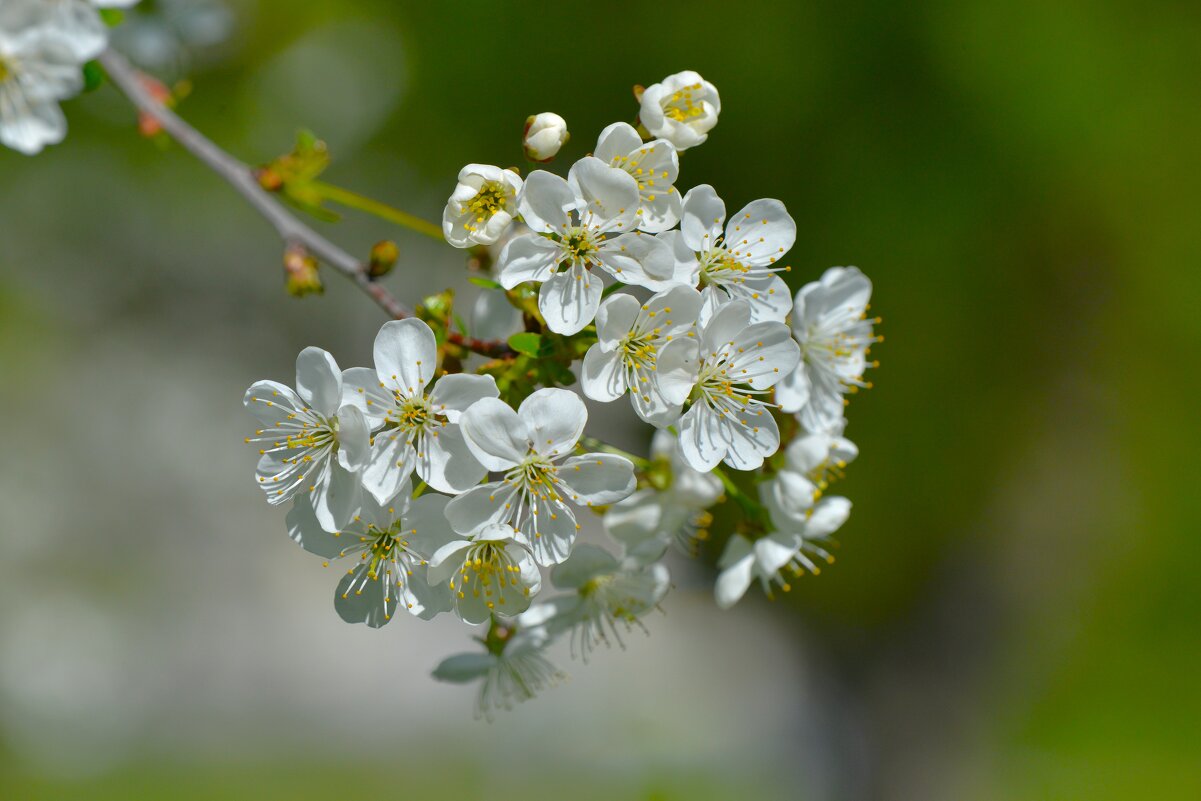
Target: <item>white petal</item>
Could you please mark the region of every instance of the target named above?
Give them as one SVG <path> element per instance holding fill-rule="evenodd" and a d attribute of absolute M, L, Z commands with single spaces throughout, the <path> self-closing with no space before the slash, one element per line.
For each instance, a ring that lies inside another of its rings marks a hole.
<path fill-rule="evenodd" d="M 594 157 L 586 157 L 576 162 L 569 171 L 568 181 L 580 201 L 579 210 L 582 224 L 595 228 L 600 231 L 632 231 L 636 226 L 637 213 L 639 206 L 639 195 L 637 183 L 634 178 L 624 171 L 613 167 Z"/>
<path fill-rule="evenodd" d="M 589 453 L 566 459 L 560 467 L 558 476 L 567 486 L 571 493 L 568 497 L 577 504 L 602 505 L 618 501 L 628 496 L 635 488 L 634 466 L 627 458 L 618 455 L 605 453 Z"/>
<path fill-rule="evenodd" d="M 361 485 L 359 475 L 345 470 L 335 461 L 331 461 L 325 474 L 318 482 L 312 494 L 313 507 L 320 524 L 328 530 L 335 531 L 345 527 L 359 507 L 361 498 Z"/>
<path fill-rule="evenodd" d="M 682 337 L 665 344 L 656 361 L 656 376 L 657 388 L 667 402 L 676 405 L 683 404 L 689 396 L 697 380 L 699 367 L 698 344 L 694 338 Z"/>
<path fill-rule="evenodd" d="M 752 202 L 731 218 L 726 226 L 725 245 L 741 263 L 757 266 L 767 266 L 782 258 L 795 242 L 796 234 L 796 225 L 782 202 L 772 199 L 760 199 Z"/>
<path fill-rule="evenodd" d="M 328 352 L 316 347 L 307 347 L 298 355 L 296 363 L 296 385 L 299 396 L 311 407 L 319 413 L 327 417 L 336 414 L 342 399 L 342 374 L 336 362 Z"/>
<path fill-rule="evenodd" d="M 656 291 L 670 287 L 675 273 L 676 263 L 671 248 L 656 237 L 638 232 L 632 232 L 605 241 L 598 250 L 597 257 L 600 266 L 620 281 L 630 285 L 646 287 Z"/>
<path fill-rule="evenodd" d="M 394 498 L 411 475 L 416 465 L 416 454 L 405 435 L 394 429 L 386 429 L 375 434 L 368 463 L 362 472 L 362 481 L 365 489 L 381 504 L 387 504 Z"/>
<path fill-rule="evenodd" d="M 542 284 L 539 294 L 539 309 L 551 331 L 568 336 L 579 332 L 593 320 L 600 303 L 603 291 L 603 281 L 580 265 L 574 265 L 569 270 L 555 274 Z"/>
<path fill-rule="evenodd" d="M 509 520 L 515 510 L 511 507 L 517 491 L 512 486 L 499 482 L 493 482 L 476 487 L 452 499 L 446 506 L 445 515 L 452 528 L 460 534 L 471 535 L 486 526 Z"/>
<path fill-rule="evenodd" d="M 444 660 L 432 672 L 432 677 L 440 681 L 454 683 L 467 683 L 484 677 L 497 664 L 497 658 L 489 653 L 465 653 L 452 656 Z"/>
<path fill-rule="evenodd" d="M 745 381 L 756 389 L 768 389 L 794 370 L 800 359 L 800 350 L 796 341 L 792 338 L 790 329 L 782 323 L 764 322 L 750 325 L 733 338 L 736 356 L 730 362 L 731 377 Z"/>
<path fill-rule="evenodd" d="M 753 543 L 755 558 L 762 573 L 769 576 L 776 573 L 791 561 L 798 551 L 800 544 L 800 540 L 796 535 L 782 532 L 771 532 L 768 536 L 760 538 Z"/>
<path fill-rule="evenodd" d="M 722 232 L 721 226 L 725 218 L 725 205 L 712 186 L 703 183 L 691 189 L 684 197 L 682 203 L 681 229 L 684 242 L 694 251 L 699 253 L 708 249 L 718 238 Z"/>
<path fill-rule="evenodd" d="M 629 334 L 639 316 L 640 304 L 632 295 L 622 293 L 613 295 L 602 303 L 596 315 L 596 324 L 599 346 L 606 351 L 613 351 L 624 337 Z"/>
<path fill-rule="evenodd" d="M 344 370 L 342 382 L 343 389 L 342 404 L 355 406 L 368 421 L 372 429 L 381 425 L 388 411 L 395 405 L 392 393 L 381 387 L 376 370 L 372 368 L 355 367 Z"/>
<path fill-rule="evenodd" d="M 566 180 L 549 172 L 538 170 L 530 173 L 526 179 L 518 200 L 518 206 L 527 226 L 536 233 L 560 233 L 568 226 L 568 213 L 576 207 L 577 197 Z"/>
<path fill-rule="evenodd" d="M 731 299 L 741 299 L 747 301 L 751 306 L 753 322 L 768 321 L 783 322 L 793 307 L 793 299 L 784 281 L 777 275 L 763 276 L 748 278 L 736 283 L 727 283 L 722 287 Z"/>
<path fill-rule="evenodd" d="M 851 509 L 851 503 L 847 498 L 833 496 L 822 499 L 814 508 L 804 532 L 805 538 L 818 538 L 827 537 L 842 526 L 849 517 Z"/>
<path fill-rule="evenodd" d="M 626 375 L 620 351 L 605 352 L 599 343 L 593 345 L 586 353 L 581 366 L 581 387 L 585 395 L 594 400 L 605 402 L 611 402 L 621 397 L 627 389 Z"/>
<path fill-rule="evenodd" d="M 467 409 L 460 418 L 460 426 L 467 444 L 478 461 L 488 470 L 505 471 L 515 466 L 525 458 L 529 451 L 530 431 L 518 413 L 497 398 L 484 398 Z"/>
<path fill-rule="evenodd" d="M 371 454 L 370 445 L 371 435 L 368 421 L 356 406 L 347 405 L 338 410 L 338 423 L 339 429 L 337 434 L 338 448 L 337 454 L 339 464 L 347 470 L 353 472 L 360 470 L 368 463 Z"/>
<path fill-rule="evenodd" d="M 555 586 L 561 589 L 577 589 L 596 576 L 615 572 L 619 567 L 619 562 L 611 553 L 597 546 L 585 543 L 577 546 L 569 558 L 564 562 L 555 566 L 550 573 L 551 579 Z"/>
<path fill-rule="evenodd" d="M 604 128 L 598 138 L 598 142 L 594 153 L 595 157 L 611 164 L 615 158 L 624 158 L 632 152 L 642 146 L 642 138 L 630 123 L 618 122 Z"/>
<path fill-rule="evenodd" d="M 638 491 L 610 507 L 603 519 L 606 532 L 628 548 L 654 537 L 660 529 L 660 522 L 663 517 L 663 509 L 658 491 L 649 488 Z"/>
<path fill-rule="evenodd" d="M 736 414 L 737 422 L 728 421 L 724 429 L 728 434 L 728 448 L 724 461 L 733 468 L 739 470 L 754 470 L 761 466 L 765 458 L 772 455 L 778 450 L 780 442 L 778 427 L 774 419 L 765 408 L 754 411 L 744 410 Z"/>
<path fill-rule="evenodd" d="M 512 238 L 503 248 L 497 262 L 498 275 L 499 281 L 505 289 L 511 289 L 526 281 L 543 282 L 550 278 L 560 258 L 560 247 L 553 241 L 534 234 L 528 234 Z"/>
<path fill-rule="evenodd" d="M 428 579 L 428 569 L 415 565 L 412 572 L 405 580 L 401 598 L 406 610 L 411 614 L 428 621 L 441 613 L 453 609 L 453 593 L 445 582 L 431 584 Z"/>
<path fill-rule="evenodd" d="M 723 609 L 728 609 L 738 602 L 745 594 L 751 583 L 754 558 L 750 542 L 740 535 L 734 535 L 729 540 L 719 563 L 723 568 L 715 583 L 715 599 L 718 606 Z"/>
<path fill-rule="evenodd" d="M 445 510 L 450 499 L 445 496 L 427 493 L 413 500 L 403 516 L 403 525 L 402 534 L 406 548 L 427 560 L 439 549 L 457 538 L 446 517 Z"/>
<path fill-rule="evenodd" d="M 565 505 L 548 502 L 535 498 L 533 508 L 536 513 L 524 522 L 521 528 L 520 541 L 530 548 L 538 565 L 548 566 L 560 563 L 566 560 L 571 553 L 579 528 L 573 512 Z"/>
<path fill-rule="evenodd" d="M 488 471 L 476 458 L 467 444 L 459 426 L 451 424 L 438 430 L 437 436 L 427 436 L 425 440 L 426 458 L 418 461 L 417 472 L 426 483 L 435 490 L 451 494 L 459 494 L 477 485 Z"/>
<path fill-rule="evenodd" d="M 748 326 L 750 318 L 750 306 L 744 301 L 732 301 L 718 307 L 705 326 L 701 336 L 701 346 L 704 355 L 720 351 L 727 345 L 736 341 Z"/>
<path fill-rule="evenodd" d="M 327 559 L 337 558 L 352 541 L 346 536 L 336 536 L 322 528 L 316 517 L 307 494 L 298 496 L 286 517 L 286 524 L 290 538 L 307 551 Z"/>
<path fill-rule="evenodd" d="M 774 399 L 783 412 L 792 413 L 800 411 L 808 402 L 810 395 L 810 386 L 804 363 L 800 363 L 793 371 L 787 373 L 783 379 L 774 386 Z"/>
<path fill-rule="evenodd" d="M 522 313 L 509 302 L 505 293 L 495 289 L 483 289 L 477 297 L 472 309 L 471 322 L 471 333 L 476 337 L 483 339 L 505 339 L 521 330 L 522 322 Z"/>
<path fill-rule="evenodd" d="M 471 541 L 465 540 L 453 540 L 441 546 L 432 554 L 428 560 L 427 580 L 431 583 L 444 583 L 462 566 L 465 551 L 471 547 Z"/>
<path fill-rule="evenodd" d="M 499 397 L 499 392 L 494 378 L 489 375 L 476 375 L 463 373 L 443 376 L 439 379 L 429 397 L 430 402 L 439 413 L 443 414 L 452 422 L 457 422 L 462 412 L 481 399 Z"/>
<path fill-rule="evenodd" d="M 374 361 L 380 381 L 388 387 L 400 391 L 406 398 L 422 394 L 426 385 L 432 380 L 436 368 L 437 350 L 434 334 L 427 324 L 416 318 L 386 322 L 381 328 L 374 342 Z"/>
<path fill-rule="evenodd" d="M 341 618 L 348 623 L 364 623 L 373 628 L 379 628 L 386 624 L 394 614 L 399 601 L 399 593 L 395 581 L 380 575 L 373 579 L 369 576 L 370 565 L 362 562 L 344 576 L 336 588 L 335 597 L 335 609 Z"/>
<path fill-rule="evenodd" d="M 722 419 L 703 402 L 697 402 L 681 419 L 679 426 L 681 456 L 693 469 L 704 472 L 709 472 L 720 463 L 725 456 L 729 445 Z"/>
<path fill-rule="evenodd" d="M 561 456 L 571 452 L 582 433 L 587 421 L 587 410 L 582 400 L 573 392 L 558 388 L 544 388 L 533 393 L 521 403 L 518 413 L 529 432 L 529 441 L 537 452 L 546 456 Z"/>
<path fill-rule="evenodd" d="M 245 393 L 243 401 L 248 411 L 252 413 L 261 425 L 267 428 L 275 428 L 293 411 L 303 410 L 307 405 L 291 388 L 274 381 L 263 380 L 255 383 Z"/>

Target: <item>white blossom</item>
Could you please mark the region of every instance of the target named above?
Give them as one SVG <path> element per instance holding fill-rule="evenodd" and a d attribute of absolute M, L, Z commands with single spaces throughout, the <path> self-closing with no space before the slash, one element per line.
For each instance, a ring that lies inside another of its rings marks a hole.
<path fill-rule="evenodd" d="M 527 281 L 540 282 L 539 309 L 551 331 L 566 335 L 577 333 L 595 318 L 605 283 L 596 272 L 597 268 L 624 283 L 655 288 L 672 275 L 674 264 L 670 249 L 656 238 L 636 232 L 640 199 L 637 181 L 626 172 L 609 166 L 597 158 L 587 157 L 573 164 L 567 180 L 542 170 L 530 173 L 518 199 L 519 211 L 532 233 L 513 238 L 504 246 L 498 261 L 499 281 L 507 290 Z"/>
<path fill-rule="evenodd" d="M 542 655 L 549 637 L 544 632 L 535 630 L 512 633 L 505 629 L 507 640 L 500 644 L 501 650 L 458 654 L 447 658 L 436 667 L 432 674 L 435 679 L 452 683 L 465 683 L 482 680 L 480 691 L 477 697 L 475 716 L 492 722 L 496 709 L 511 709 L 515 702 L 523 702 L 532 698 L 539 692 L 555 685 L 567 676 Z"/>
<path fill-rule="evenodd" d="M 695 470 L 710 471 L 722 461 L 737 470 L 754 470 L 780 446 L 779 428 L 770 413 L 771 404 L 763 398 L 774 384 L 794 369 L 799 359 L 799 350 L 786 325 L 774 322 L 751 323 L 751 306 L 742 299 L 719 306 L 700 333 L 699 342 L 691 338 L 677 339 L 665 346 L 658 361 L 660 391 L 670 403 L 691 403 L 679 424 L 681 455 Z"/>
<path fill-rule="evenodd" d="M 516 540 L 517 532 L 507 523 L 492 523 L 483 526 L 468 536 L 454 539 L 440 547 L 429 559 L 428 579 L 431 584 L 445 583 L 450 589 L 455 610 L 462 620 L 470 624 L 484 623 L 493 615 L 514 616 L 526 610 L 541 587 L 541 575 L 528 550 Z"/>
<path fill-rule="evenodd" d="M 97 54 L 104 45 L 102 38 L 98 48 L 80 42 L 80 34 L 72 28 L 65 26 L 42 0 L 5 0 L 0 7 L 0 143 L 27 155 L 37 154 L 46 146 L 63 141 L 67 130 L 66 120 L 58 103 L 76 94 L 83 88 L 82 63 Z M 103 30 L 103 25 L 92 8 L 82 4 L 83 15 L 92 19 Z"/>
<path fill-rule="evenodd" d="M 328 530 L 335 531 L 345 525 L 359 507 L 361 492 L 359 472 L 367 462 L 370 453 L 368 421 L 354 405 L 343 405 L 343 376 L 332 356 L 320 348 L 308 347 L 299 354 L 296 365 L 296 391 L 275 381 L 258 381 L 245 392 L 244 404 L 262 425 L 246 442 L 258 444 L 260 456 L 256 479 L 272 504 L 280 504 L 302 493 L 309 493 L 318 521 Z"/>
<path fill-rule="evenodd" d="M 701 77 L 698 73 L 689 70 L 674 74 L 646 88 L 641 95 L 639 121 L 653 137 L 668 140 L 681 151 L 703 143 L 707 138 L 708 132 L 716 125 L 721 108 L 720 100 L 716 87 Z"/>
<path fill-rule="evenodd" d="M 390 621 L 399 604 L 412 615 L 426 620 L 452 608 L 451 590 L 441 581 L 431 586 L 426 579 L 426 563 L 436 549 L 454 537 L 444 516 L 447 497 L 428 494 L 414 500 L 410 498 L 412 489 L 407 483 L 392 504 L 384 507 L 369 497 L 364 498 L 360 512 L 341 530 L 329 533 L 321 526 L 307 498 L 300 495 L 287 517 L 289 536 L 308 551 L 329 560 L 345 558 L 358 562 L 348 569 L 335 590 L 335 609 L 344 621 L 380 627 Z"/>
<path fill-rule="evenodd" d="M 518 619 L 522 627 L 542 626 L 552 638 L 567 634 L 570 638 L 573 655 L 578 655 L 586 662 L 593 648 L 599 644 L 610 645 L 611 638 L 624 648 L 622 634 L 637 626 L 645 629 L 640 619 L 659 604 L 669 589 L 670 579 L 667 568 L 660 563 L 643 561 L 635 557 L 617 558 L 607 551 L 594 545 L 580 544 L 567 560 L 551 569 L 551 580 L 557 588 L 575 591 L 534 606 Z"/>
<path fill-rule="evenodd" d="M 442 225 L 444 238 L 454 247 L 465 248 L 475 245 L 490 245 L 496 243 L 512 224 L 517 208 L 517 198 L 523 186 L 523 181 L 515 172 L 490 165 L 468 164 L 459 172 L 457 185 L 444 210 Z"/>
<path fill-rule="evenodd" d="M 776 399 L 783 411 L 798 412 L 801 423 L 809 432 L 841 430 L 846 394 L 871 385 L 862 378 L 865 368 L 877 365 L 866 361 L 870 346 L 878 340 L 873 334 L 873 323 L 878 321 L 867 317 L 871 293 L 871 281 L 855 267 L 835 267 L 826 271 L 819 281 L 806 284 L 796 295 L 791 323 L 794 336 L 801 347 L 801 362 L 776 386 Z"/>
<path fill-rule="evenodd" d="M 384 323 L 376 338 L 374 348 L 375 369 L 353 368 L 345 371 L 346 400 L 361 412 L 375 431 L 372 437 L 370 459 L 363 472 L 363 486 L 382 504 L 393 498 L 413 471 L 435 490 L 455 494 L 478 484 L 486 471 L 469 450 L 457 423 L 463 411 L 481 398 L 496 398 L 499 394 L 493 377 L 467 374 L 444 375 L 433 383 L 437 359 L 437 345 L 431 328 L 421 320 L 412 318 Z"/>
<path fill-rule="evenodd" d="M 523 134 L 523 146 L 526 157 L 531 161 L 548 162 L 552 160 L 570 137 L 566 121 L 558 114 L 551 112 L 544 112 L 528 117 Z"/>
<path fill-rule="evenodd" d="M 604 514 L 604 525 L 607 533 L 623 545 L 627 553 L 638 554 L 649 560 L 658 559 L 672 542 L 689 555 L 695 555 L 699 542 L 707 537 L 712 518 L 708 511 L 723 495 L 722 482 L 711 472 L 702 472 L 691 467 L 682 457 L 676 436 L 661 429 L 654 434 L 650 449 L 652 486 L 637 491 L 611 507 Z M 664 480 L 666 485 L 657 484 L 655 480 Z"/>
<path fill-rule="evenodd" d="M 460 423 L 465 438 L 474 455 L 490 471 L 504 473 L 501 480 L 480 485 L 450 501 L 446 517 L 457 532 L 467 535 L 490 523 L 511 523 L 518 531 L 517 538 L 531 549 L 540 565 L 562 563 L 569 555 L 579 527 L 572 507 L 610 504 L 627 496 L 635 488 L 634 467 L 625 457 L 606 453 L 571 454 L 583 432 L 588 412 L 578 395 L 559 388 L 543 388 L 528 396 L 516 411 L 498 399 L 482 399 L 465 412 Z"/>
<path fill-rule="evenodd" d="M 607 127 L 600 134 L 594 156 L 614 167 L 628 172 L 637 181 L 640 197 L 638 229 L 650 233 L 660 233 L 672 227 L 681 219 L 681 198 L 674 185 L 679 173 L 679 161 L 676 147 L 663 138 L 645 144 L 633 126 L 619 121 Z"/>
<path fill-rule="evenodd" d="M 585 394 L 592 399 L 607 402 L 616 400 L 628 391 L 635 410 L 643 420 L 659 427 L 665 427 L 677 421 L 680 414 L 680 404 L 667 402 L 660 391 L 657 367 L 658 354 L 666 344 L 676 338 L 693 336 L 693 328 L 701 307 L 701 295 L 691 287 L 678 286 L 658 293 L 642 304 L 630 294 L 614 294 L 601 305 L 596 316 L 597 341 L 585 354 L 581 370 L 581 386 Z"/>
<path fill-rule="evenodd" d="M 851 507 L 850 501 L 842 497 L 827 497 L 813 503 L 814 496 L 794 493 L 785 482 L 790 479 L 783 471 L 775 478 L 759 486 L 761 499 L 770 517 L 774 530 L 754 541 L 737 534 L 731 537 L 718 565 L 720 570 L 715 589 L 716 601 L 721 608 L 729 608 L 741 598 L 754 580 L 758 580 L 766 594 L 772 598 L 773 585 L 788 593 L 791 588 L 790 578 L 799 578 L 806 573 L 819 574 L 821 569 L 815 560 L 832 563 L 834 558 L 827 548 L 831 537 L 848 519 Z"/>
<path fill-rule="evenodd" d="M 752 201 L 726 222 L 725 204 L 710 185 L 700 185 L 690 190 L 683 199 L 681 228 L 660 235 L 672 248 L 676 260 L 673 281 L 701 286 L 706 317 L 719 305 L 733 299 L 744 299 L 752 306 L 752 321 L 784 321 L 793 305 L 788 287 L 777 273 L 790 271 L 791 267 L 778 264 L 795 242 L 797 226 L 781 202 L 772 198 Z"/>

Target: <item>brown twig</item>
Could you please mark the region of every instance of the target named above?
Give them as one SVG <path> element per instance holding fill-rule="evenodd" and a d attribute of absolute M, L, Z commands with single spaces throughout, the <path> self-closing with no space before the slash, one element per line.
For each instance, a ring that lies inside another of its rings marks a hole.
<path fill-rule="evenodd" d="M 154 119 L 164 131 L 195 157 L 223 178 L 240 194 L 272 225 L 286 246 L 303 248 L 316 258 L 353 282 L 392 318 L 401 319 L 414 316 L 414 312 L 369 276 L 364 263 L 302 222 L 261 187 L 251 168 L 219 147 L 163 104 L 150 90 L 142 76 L 119 52 L 108 50 L 98 58 L 114 85 L 144 114 Z M 500 358 L 516 355 L 503 340 L 482 340 L 447 331 L 448 341 L 483 355 Z"/>

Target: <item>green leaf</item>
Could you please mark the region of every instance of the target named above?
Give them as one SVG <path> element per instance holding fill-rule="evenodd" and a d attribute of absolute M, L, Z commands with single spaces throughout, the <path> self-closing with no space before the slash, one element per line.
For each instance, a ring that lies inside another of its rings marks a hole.
<path fill-rule="evenodd" d="M 481 276 L 470 276 L 468 279 L 470 283 L 474 284 L 483 288 L 492 289 L 503 290 L 503 286 L 494 280 Z"/>
<path fill-rule="evenodd" d="M 82 70 L 84 81 L 84 91 L 89 92 L 93 91 L 101 86 L 105 79 L 105 72 L 98 62 L 93 60 L 85 63 Z"/>
<path fill-rule="evenodd" d="M 541 352 L 543 344 L 543 337 L 539 334 L 527 332 L 522 332 L 511 336 L 508 340 L 508 345 L 515 351 L 524 355 L 535 357 L 539 356 Z"/>

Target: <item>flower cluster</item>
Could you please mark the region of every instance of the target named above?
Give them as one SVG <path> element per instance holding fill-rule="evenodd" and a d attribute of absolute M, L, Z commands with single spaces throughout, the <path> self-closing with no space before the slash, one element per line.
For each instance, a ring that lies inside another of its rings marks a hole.
<path fill-rule="evenodd" d="M 0 6 L 0 143 L 25 154 L 36 154 L 46 146 L 63 140 L 68 126 L 58 103 L 77 95 L 84 87 L 83 67 L 107 47 L 108 29 L 99 11 L 106 8 L 125 8 L 135 5 L 139 0 L 5 0 Z"/>
<path fill-rule="evenodd" d="M 452 682 L 482 681 L 480 714 L 526 699 L 561 676 L 544 651 L 561 638 L 585 661 L 597 645 L 618 642 L 658 606 L 672 585 L 664 559 L 673 548 L 691 556 L 710 554 L 721 568 L 714 587 L 718 605 L 729 608 L 757 578 L 768 595 L 832 561 L 833 535 L 848 518 L 850 502 L 826 493 L 858 451 L 844 436 L 846 397 L 862 388 L 877 321 L 867 316 L 872 285 L 858 269 L 835 267 L 793 295 L 782 277 L 797 225 L 779 199 L 752 200 L 732 215 L 714 188 L 702 183 L 680 195 L 680 153 L 707 140 L 722 107 L 715 87 L 691 71 L 636 91 L 641 104 L 637 125 L 614 123 L 562 175 L 473 163 L 463 167 L 442 218 L 445 241 L 470 251 L 483 294 L 474 306 L 481 330 L 466 331 L 444 298 L 425 304 L 424 317 L 388 321 L 374 340 L 374 366 L 342 369 L 326 351 L 309 347 L 297 358 L 295 387 L 264 380 L 250 386 L 244 401 L 261 426 L 246 440 L 259 449 L 257 482 L 272 504 L 291 503 L 287 526 L 293 540 L 325 561 L 348 565 L 334 591 L 334 608 L 343 619 L 380 628 L 400 609 L 424 620 L 446 613 L 472 625 L 487 624 L 482 650 L 450 657 L 434 670 L 435 677 Z M 648 458 L 626 453 L 586 433 L 589 414 L 582 395 L 595 403 L 629 402 L 634 416 L 655 429 Z M 562 117 L 547 112 L 528 119 L 521 144 L 529 161 L 548 164 L 570 140 Z M 482 363 L 453 341 L 459 339 L 510 333 L 509 353 Z M 599 514 L 610 545 L 580 541 L 588 514 Z"/>

